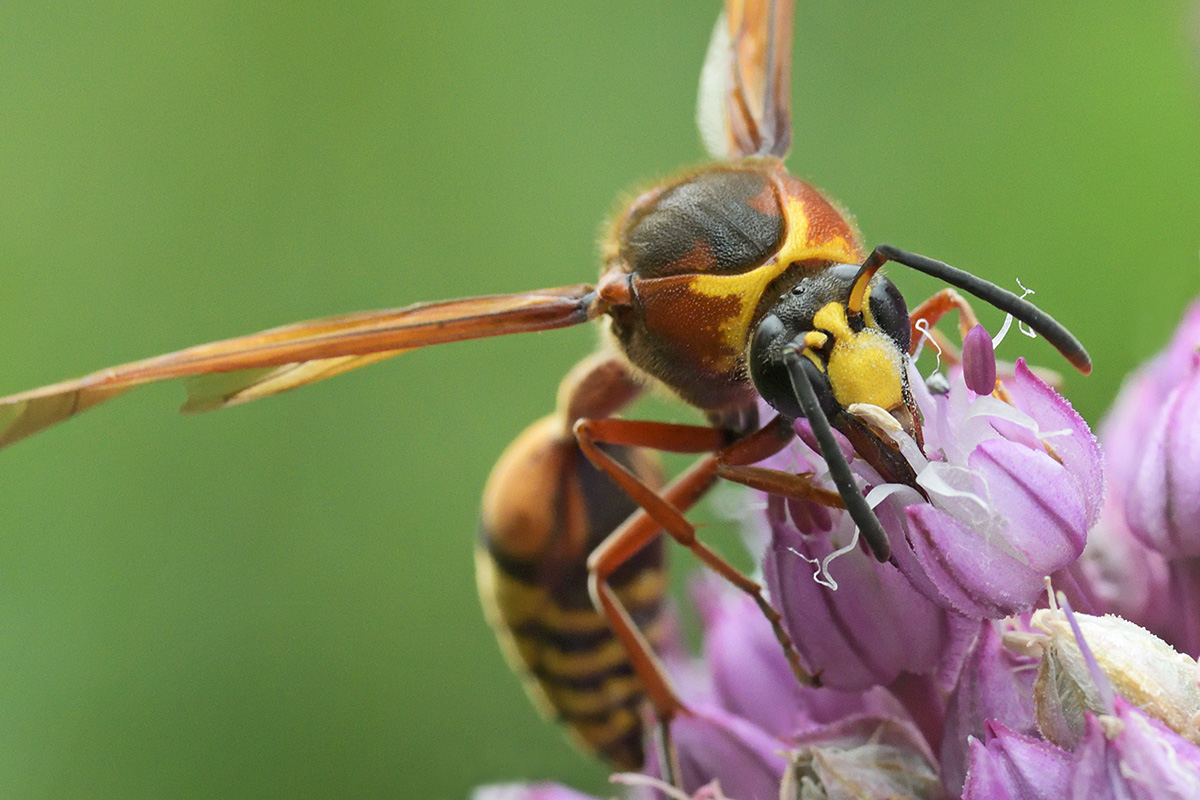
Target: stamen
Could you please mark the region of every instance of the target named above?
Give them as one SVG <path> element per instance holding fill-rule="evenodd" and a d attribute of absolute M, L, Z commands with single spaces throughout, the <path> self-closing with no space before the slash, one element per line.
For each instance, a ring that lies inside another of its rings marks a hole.
<path fill-rule="evenodd" d="M 914 326 L 921 334 L 916 351 L 912 357 L 915 360 L 920 355 L 926 341 L 933 346 L 936 352 L 936 359 L 934 372 L 939 372 L 941 365 L 941 361 L 942 351 L 936 340 L 931 337 L 930 333 L 928 320 L 922 318 L 917 321 Z"/>
<path fill-rule="evenodd" d="M 1029 338 L 1036 338 L 1038 334 L 1026 323 L 1022 321 L 1018 323 L 1018 330 L 1023 334 Z M 1027 296 L 1035 294 L 1034 290 L 1029 289 L 1022 284 L 1019 278 L 1017 278 L 1018 286 L 1023 290 L 1022 299 L 1023 299 Z"/>
<path fill-rule="evenodd" d="M 816 583 L 833 591 L 838 591 L 839 585 L 829 572 L 829 566 L 837 558 L 857 548 L 860 534 L 857 524 L 853 529 L 852 537 L 849 543 L 827 555 L 823 559 L 810 558 L 794 548 L 789 547 L 788 550 L 799 557 L 804 561 L 817 567 L 812 577 Z"/>
<path fill-rule="evenodd" d="M 993 350 L 998 349 L 1008 332 L 1014 319 L 1012 314 L 1008 312 L 1000 329 L 992 341 L 993 346 Z M 1025 322 L 1020 322 L 1017 327 L 1023 334 L 1031 338 L 1036 338 L 1036 334 Z M 1036 293 L 1026 287 L 1017 279 L 1018 286 L 1022 289 L 1023 293 L 1020 299 L 1024 299 L 1029 296 Z"/>
<path fill-rule="evenodd" d="M 1073 611 L 1066 597 L 1062 592 L 1057 592 L 1058 603 L 1070 626 L 1093 681 L 1096 686 L 1101 702 L 1106 714 L 1110 716 L 1115 715 L 1114 695 L 1112 685 L 1100 667 L 1091 649 L 1085 640 Z"/>
<path fill-rule="evenodd" d="M 839 585 L 830 572 L 830 566 L 835 560 L 857 548 L 860 536 L 859 528 L 855 525 L 851 540 L 848 544 L 830 553 L 821 559 L 811 558 L 791 547 L 786 548 L 804 561 L 817 567 L 812 577 L 816 583 L 836 592 Z M 888 498 L 894 495 L 900 495 L 905 505 L 921 501 L 920 496 L 909 487 L 898 484 L 884 484 L 874 487 L 866 496 L 866 502 L 873 510 Z"/>
<path fill-rule="evenodd" d="M 992 342 L 985 329 L 980 325 L 975 325 L 964 338 L 962 356 L 963 376 L 968 388 L 976 395 L 990 395 L 996 387 L 997 370 Z"/>

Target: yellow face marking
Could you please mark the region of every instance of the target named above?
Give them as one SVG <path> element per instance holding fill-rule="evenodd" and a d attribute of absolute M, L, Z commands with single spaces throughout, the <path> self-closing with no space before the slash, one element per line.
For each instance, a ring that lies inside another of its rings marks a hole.
<path fill-rule="evenodd" d="M 828 360 L 826 369 L 835 400 L 844 408 L 857 404 L 864 403 L 891 410 L 903 404 L 902 378 L 903 363 L 899 350 L 889 337 L 877 329 L 868 327 L 856 333 L 848 325 L 845 305 L 834 302 L 828 304 L 814 315 L 814 325 L 832 335 L 835 343 Z"/>
<path fill-rule="evenodd" d="M 840 236 L 818 245 L 809 241 L 810 223 L 802 202 L 795 198 L 789 198 L 784 211 L 787 234 L 783 245 L 774 259 L 746 273 L 727 275 L 698 274 L 692 280 L 688 287 L 696 294 L 717 298 L 735 296 L 741 299 L 740 311 L 721 325 L 724 341 L 730 352 L 725 358 L 730 362 L 743 352 L 749 332 L 749 327 L 759 299 L 767 286 L 795 262 L 810 260 L 825 260 L 837 263 L 850 263 L 857 260 L 857 252 L 854 244 Z"/>
<path fill-rule="evenodd" d="M 828 341 L 828 336 L 824 333 L 820 331 L 810 331 L 805 334 L 804 342 L 807 347 L 817 350 L 824 348 Z"/>

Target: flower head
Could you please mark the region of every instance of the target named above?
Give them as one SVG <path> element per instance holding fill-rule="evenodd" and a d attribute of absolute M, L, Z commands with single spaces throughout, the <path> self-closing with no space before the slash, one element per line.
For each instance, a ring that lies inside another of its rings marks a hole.
<path fill-rule="evenodd" d="M 1001 396 L 980 395 L 967 388 L 962 370 L 953 371 L 948 393 L 933 395 L 913 372 L 913 392 L 924 419 L 924 452 L 902 432 L 895 432 L 898 447 L 913 467 L 919 488 L 882 483 L 869 465 L 854 457 L 852 465 L 869 490 L 867 496 L 892 540 L 893 562 L 881 565 L 854 544 L 854 526 L 846 515 L 808 502 L 766 498 L 766 521 L 772 534 L 763 566 L 767 584 L 808 667 L 828 685 L 853 690 L 890 682 L 903 673 L 932 674 L 945 667 L 943 657 L 968 619 L 999 618 L 1031 607 L 1043 590 L 1043 578 L 1074 562 L 1083 550 L 1087 529 L 1098 518 L 1103 492 L 1099 447 L 1087 426 L 1066 401 L 1019 361 Z M 798 472 L 821 472 L 823 462 L 805 442 L 806 423 L 798 422 L 801 441 L 770 465 Z M 975 361 L 991 358 L 990 348 L 978 344 L 970 351 Z"/>
<path fill-rule="evenodd" d="M 996 384 L 994 357 L 981 329 L 970 332 L 962 366 L 932 390 L 913 373 L 912 390 L 923 419 L 923 446 L 901 433 L 894 440 L 916 475 L 915 486 L 888 483 L 843 440 L 843 451 L 890 540 L 894 559 L 881 565 L 858 542 L 846 513 L 792 498 L 766 497 L 753 525 L 764 548 L 763 577 L 806 666 L 823 682 L 822 688 L 799 686 L 756 604 L 737 594 L 711 591 L 700 605 L 705 628 L 703 663 L 691 662 L 683 696 L 688 709 L 671 723 L 683 787 L 665 793 L 677 800 L 867 797 L 961 797 L 965 800 L 1200 798 L 1200 693 L 1197 662 L 1175 648 L 1189 629 L 1200 651 L 1200 557 L 1175 506 L 1191 502 L 1189 450 L 1171 437 L 1191 435 L 1192 403 L 1200 400 L 1200 304 L 1195 306 L 1171 347 L 1127 386 L 1104 431 L 1110 474 L 1107 500 L 1098 443 L 1071 406 L 1021 361 Z M 1044 609 L 1032 612 L 1048 575 L 1090 608 L 1115 609 L 1162 624 L 1165 642 L 1126 619 Z M 797 444 L 765 465 L 821 477 L 825 468 L 801 419 Z M 1084 562 L 1076 563 L 1091 529 L 1097 533 Z"/>
<path fill-rule="evenodd" d="M 1067 402 L 1018 360 L 1012 381 L 1005 384 L 1011 403 L 992 396 L 971 397 L 959 372 L 952 376 L 950 392 L 936 397 L 918 386 L 914 391 L 926 420 L 926 461 L 919 464 L 917 481 L 930 500 L 906 506 L 907 538 L 914 558 L 898 561 L 917 586 L 932 585 L 945 605 L 975 618 L 997 618 L 1029 608 L 1041 593 L 1043 577 L 1074 562 L 1083 550 L 1088 527 L 1098 518 L 1103 492 L 1100 451 L 1088 427 Z"/>

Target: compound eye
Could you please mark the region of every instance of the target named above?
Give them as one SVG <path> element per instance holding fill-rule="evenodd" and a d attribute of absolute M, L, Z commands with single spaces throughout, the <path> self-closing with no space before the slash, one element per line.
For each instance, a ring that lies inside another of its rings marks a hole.
<path fill-rule="evenodd" d="M 877 276 L 872 283 L 868 301 L 871 314 L 877 326 L 895 342 L 901 351 L 907 353 L 911 342 L 910 322 L 906 302 L 896 286 L 884 276 Z"/>
<path fill-rule="evenodd" d="M 781 319 L 773 314 L 769 314 L 759 324 L 752 340 L 748 358 L 752 382 L 760 396 L 779 412 L 791 418 L 803 417 L 803 413 L 791 385 L 791 381 L 782 359 L 783 347 L 791 337 Z"/>
<path fill-rule="evenodd" d="M 749 355 L 751 379 L 758 393 L 774 408 L 787 417 L 797 419 L 805 417 L 783 357 L 793 344 L 803 351 L 805 331 L 791 332 L 778 316 L 770 314 L 761 321 L 752 340 Z M 802 364 L 811 382 L 827 418 L 834 418 L 840 409 L 835 399 L 826 374 L 808 358 L 803 358 Z"/>

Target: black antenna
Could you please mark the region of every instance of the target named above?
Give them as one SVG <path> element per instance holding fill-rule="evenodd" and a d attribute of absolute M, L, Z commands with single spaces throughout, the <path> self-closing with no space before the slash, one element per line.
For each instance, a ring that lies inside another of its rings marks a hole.
<path fill-rule="evenodd" d="M 1068 330 L 1047 313 L 1017 295 L 975 275 L 928 257 L 904 251 L 886 244 L 877 246 L 863 263 L 854 283 L 861 304 L 862 288 L 885 262 L 891 261 L 929 275 L 972 295 L 1025 323 L 1049 342 L 1074 366 L 1084 374 L 1090 374 L 1092 366 L 1090 357 L 1081 342 Z M 859 310 L 855 307 L 850 311 L 854 312 Z"/>
<path fill-rule="evenodd" d="M 784 350 L 783 358 L 797 399 L 811 427 L 821 455 L 827 463 L 831 477 L 851 517 L 878 561 L 887 562 L 890 558 L 890 543 L 881 523 L 859 489 L 846 459 L 832 432 L 830 424 L 823 411 L 805 366 L 807 360 L 791 345 Z"/>

